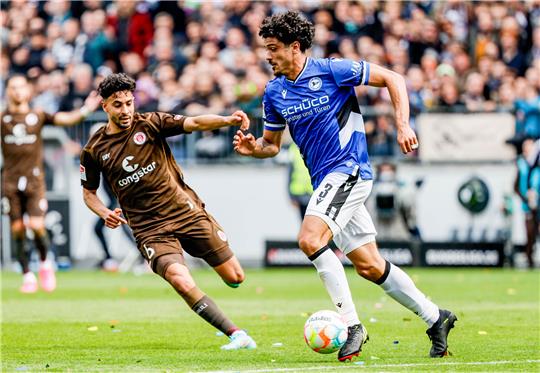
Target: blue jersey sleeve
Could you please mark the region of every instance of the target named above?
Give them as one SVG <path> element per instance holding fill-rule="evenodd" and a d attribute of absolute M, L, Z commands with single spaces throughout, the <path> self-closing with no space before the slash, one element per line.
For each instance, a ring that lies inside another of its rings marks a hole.
<path fill-rule="evenodd" d="M 264 129 L 272 131 L 280 131 L 284 130 L 286 126 L 286 122 L 284 118 L 277 112 L 272 104 L 272 94 L 267 85 L 263 98 L 263 113 Z"/>
<path fill-rule="evenodd" d="M 335 81 L 338 86 L 350 86 L 367 85 L 369 81 L 369 63 L 363 60 L 359 62 L 347 59 L 336 59 L 329 59 L 329 67 L 333 75 Z"/>

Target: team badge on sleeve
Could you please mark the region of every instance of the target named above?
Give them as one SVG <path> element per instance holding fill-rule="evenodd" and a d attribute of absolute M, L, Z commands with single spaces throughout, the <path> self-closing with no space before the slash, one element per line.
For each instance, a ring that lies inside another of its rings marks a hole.
<path fill-rule="evenodd" d="M 146 135 L 142 132 L 138 132 L 134 135 L 133 139 L 135 143 L 135 144 L 140 145 L 144 144 L 146 141 Z"/>
<path fill-rule="evenodd" d="M 86 172 L 85 168 L 81 163 L 80 168 L 80 176 L 81 180 L 86 181 L 87 181 Z"/>

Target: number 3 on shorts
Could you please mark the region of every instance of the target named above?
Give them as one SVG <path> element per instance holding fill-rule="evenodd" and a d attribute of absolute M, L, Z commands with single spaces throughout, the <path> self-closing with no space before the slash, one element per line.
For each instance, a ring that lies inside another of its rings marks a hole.
<path fill-rule="evenodd" d="M 148 260 L 151 260 L 152 258 L 155 254 L 155 250 L 153 248 L 145 246 L 147 245 L 145 244 L 143 244 L 143 247 L 147 255 Z"/>

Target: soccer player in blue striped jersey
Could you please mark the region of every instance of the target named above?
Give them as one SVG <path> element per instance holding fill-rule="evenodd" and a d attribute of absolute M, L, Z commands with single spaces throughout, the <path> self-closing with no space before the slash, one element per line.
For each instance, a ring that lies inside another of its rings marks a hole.
<path fill-rule="evenodd" d="M 381 286 L 387 294 L 422 318 L 428 325 L 427 333 L 432 342 L 430 357 L 441 357 L 447 355 L 447 336 L 457 318 L 451 311 L 442 310 L 419 291 L 406 273 L 380 256 L 375 240 L 376 230 L 364 204 L 371 190 L 373 176 L 367 152 L 364 124 L 354 90 L 354 86 L 365 85 L 388 88 L 395 113 L 398 143 L 403 153 L 409 153 L 418 146 L 416 135 L 409 125 L 409 105 L 404 78 L 398 74 L 372 63 L 342 59 L 312 59 L 305 54 L 311 46 L 314 33 L 314 26 L 294 11 L 268 16 L 262 23 L 259 34 L 264 40 L 266 55 L 276 77 L 267 84 L 263 100 L 265 128 L 261 138 L 238 131 L 232 142 L 238 154 L 260 158 L 274 157 L 280 150 L 283 130 L 287 126 L 305 161 L 311 176 L 314 192 L 308 206 L 298 238 L 300 247 L 314 265 L 337 310 L 348 325 L 348 339 L 337 355 L 341 362 L 359 355 L 363 344 L 367 341 L 367 332 L 358 317 L 342 263 L 327 245 L 331 238 L 351 261 L 359 275 Z"/>

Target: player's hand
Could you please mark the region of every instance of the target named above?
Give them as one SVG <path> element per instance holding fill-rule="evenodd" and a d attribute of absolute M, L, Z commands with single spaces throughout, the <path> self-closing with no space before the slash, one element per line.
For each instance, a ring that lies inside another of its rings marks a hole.
<path fill-rule="evenodd" d="M 108 215 L 105 218 L 105 225 L 109 228 L 114 229 L 118 227 L 122 224 L 127 224 L 127 221 L 123 218 L 121 217 L 122 211 L 120 208 L 116 208 L 113 210 L 109 211 Z"/>
<path fill-rule="evenodd" d="M 418 141 L 415 132 L 408 126 L 404 129 L 398 130 L 397 139 L 398 144 L 403 154 L 406 154 L 418 148 Z"/>
<path fill-rule="evenodd" d="M 84 105 L 90 112 L 94 112 L 99 106 L 101 103 L 102 99 L 100 95 L 94 89 L 88 96 L 85 100 Z"/>
<path fill-rule="evenodd" d="M 237 110 L 239 111 L 235 111 L 230 117 L 229 116 L 231 125 L 236 126 L 240 126 L 240 130 L 244 131 L 248 129 L 249 129 L 250 122 L 249 118 L 246 113 L 240 110 Z"/>
<path fill-rule="evenodd" d="M 238 153 L 245 156 L 250 156 L 253 154 L 257 144 L 256 140 L 252 134 L 245 135 L 240 129 L 234 137 L 233 142 L 234 150 Z"/>

